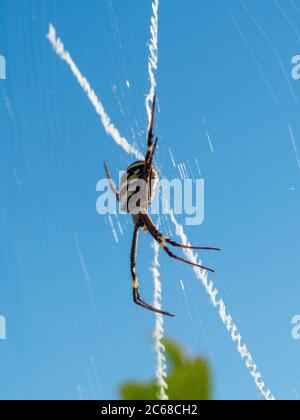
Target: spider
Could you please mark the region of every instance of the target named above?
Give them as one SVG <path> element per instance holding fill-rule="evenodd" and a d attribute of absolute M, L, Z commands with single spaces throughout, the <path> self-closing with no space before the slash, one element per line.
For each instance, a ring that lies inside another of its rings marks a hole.
<path fill-rule="evenodd" d="M 117 199 L 121 204 L 122 209 L 132 214 L 134 228 L 130 258 L 130 262 L 132 279 L 133 297 L 134 303 L 146 309 L 159 314 L 167 316 L 174 317 L 173 314 L 155 308 L 142 300 L 140 296 L 138 279 L 136 271 L 136 264 L 138 237 L 140 229 L 149 233 L 159 244 L 169 257 L 187 264 L 212 272 L 215 271 L 205 266 L 196 264 L 179 257 L 172 252 L 166 244 L 179 248 L 197 250 L 216 251 L 220 251 L 220 248 L 200 247 L 194 247 L 181 244 L 175 242 L 164 235 L 158 230 L 149 215 L 147 209 L 153 198 L 156 190 L 158 179 L 158 173 L 153 163 L 154 156 L 158 145 L 158 137 L 153 143 L 153 128 L 155 115 L 156 101 L 156 93 L 153 100 L 150 125 L 149 127 L 146 153 L 144 161 L 139 161 L 135 162 L 128 167 L 121 180 L 120 190 L 117 189 L 113 181 L 106 163 L 104 161 L 104 166 L 106 174 L 111 190 L 115 194 Z M 145 183 L 147 189 L 142 194 L 140 211 L 133 214 L 130 208 L 130 200 L 137 192 L 139 188 L 129 190 L 128 185 L 137 181 L 141 181 Z"/>

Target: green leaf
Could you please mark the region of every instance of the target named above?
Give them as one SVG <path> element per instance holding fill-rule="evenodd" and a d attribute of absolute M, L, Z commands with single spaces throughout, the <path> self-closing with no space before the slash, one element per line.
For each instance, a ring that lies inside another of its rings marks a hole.
<path fill-rule="evenodd" d="M 156 384 L 152 383 L 147 384 L 137 383 L 129 383 L 124 385 L 120 388 L 122 399 L 127 400 L 145 400 L 152 401 L 157 400 L 158 388 Z"/>
<path fill-rule="evenodd" d="M 173 369 L 178 368 L 185 363 L 185 356 L 181 348 L 171 340 L 165 339 L 163 342 L 166 352 L 170 369 Z"/>
<path fill-rule="evenodd" d="M 211 387 L 210 372 L 206 361 L 201 358 L 188 358 L 183 352 L 179 346 L 170 340 L 164 340 L 168 365 L 170 369 L 167 380 L 168 386 L 167 394 L 171 400 L 209 400 L 211 397 Z M 158 400 L 158 388 L 155 381 L 144 383 L 133 382 L 122 385 L 120 389 L 121 397 L 125 400 Z"/>

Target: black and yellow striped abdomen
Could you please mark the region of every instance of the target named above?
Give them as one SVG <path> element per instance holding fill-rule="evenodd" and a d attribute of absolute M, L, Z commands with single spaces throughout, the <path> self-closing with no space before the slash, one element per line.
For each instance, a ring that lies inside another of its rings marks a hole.
<path fill-rule="evenodd" d="M 133 197 L 140 192 L 140 185 L 144 175 L 144 169 L 145 161 L 137 161 L 132 164 L 128 167 L 126 171 L 123 175 L 121 179 L 120 190 L 120 199 L 122 210 L 128 213 L 131 213 L 130 208 L 130 200 L 135 198 Z M 156 168 L 152 165 L 151 169 L 151 173 L 150 182 L 148 193 L 148 200 L 145 201 L 149 204 L 153 198 L 155 194 L 157 186 L 158 180 L 158 174 Z"/>

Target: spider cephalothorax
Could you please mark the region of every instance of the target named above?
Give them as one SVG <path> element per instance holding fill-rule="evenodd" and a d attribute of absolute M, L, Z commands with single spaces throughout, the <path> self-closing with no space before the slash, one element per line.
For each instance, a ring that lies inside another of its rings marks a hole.
<path fill-rule="evenodd" d="M 185 249 L 204 250 L 212 250 L 219 251 L 219 248 L 201 247 L 193 247 L 176 243 L 158 231 L 158 230 L 150 217 L 147 210 L 149 204 L 154 196 L 158 179 L 158 174 L 156 169 L 153 164 L 153 160 L 157 146 L 158 137 L 153 144 L 153 127 L 155 112 L 156 96 L 155 94 L 153 102 L 151 120 L 148 135 L 147 149 L 144 161 L 137 161 L 130 165 L 121 179 L 120 190 L 116 188 L 106 164 L 104 163 L 106 173 L 112 190 L 115 194 L 118 201 L 120 201 L 122 210 L 133 215 L 134 231 L 131 250 L 131 271 L 133 283 L 133 298 L 135 303 L 147 309 L 162 315 L 175 316 L 167 312 L 157 309 L 143 301 L 140 297 L 138 281 L 136 270 L 136 259 L 138 238 L 139 230 L 142 229 L 149 232 L 153 238 L 157 241 L 165 252 L 172 258 L 190 265 L 213 272 L 212 269 L 196 264 L 175 255 L 166 244 L 176 247 Z"/>

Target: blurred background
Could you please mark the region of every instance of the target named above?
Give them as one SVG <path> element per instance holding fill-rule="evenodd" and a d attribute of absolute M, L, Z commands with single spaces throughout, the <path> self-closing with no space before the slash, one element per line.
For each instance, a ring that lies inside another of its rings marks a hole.
<path fill-rule="evenodd" d="M 124 0 L 0 0 L 0 54 L 6 58 L 7 80 L 0 80 L 0 314 L 6 318 L 7 340 L 0 340 L 0 399 L 120 399 L 119 385 L 130 380 L 149 381 L 155 376 L 155 355 L 151 339 L 156 317 L 132 304 L 129 264 L 132 224 L 130 216 L 109 219 L 96 213 L 97 183 L 104 176 L 102 161 L 108 162 L 114 178 L 131 163 L 131 158 L 115 145 L 106 134 L 96 114 L 68 68 L 54 53 L 46 37 L 50 21 L 54 24 L 66 47 L 101 99 L 113 122 L 130 142 L 143 151 L 147 129 L 144 99 L 149 89 L 147 66 L 151 1 Z M 159 106 L 155 129 L 160 141 L 157 157 L 158 166 L 168 178 L 179 177 L 179 170 L 172 164 L 171 153 L 177 165 L 185 163 L 189 177 L 205 178 L 205 223 L 185 230 L 193 244 L 221 246 L 222 254 L 202 254 L 203 262 L 218 271 L 211 276 L 272 392 L 280 399 L 300 399 L 299 342 L 292 339 L 292 316 L 300 314 L 299 291 L 300 164 L 297 152 L 300 147 L 300 125 L 299 114 L 300 82 L 292 78 L 292 57 L 300 53 L 300 1 L 272 0 L 204 0 L 160 1 L 158 94 Z M 259 393 L 192 269 L 160 254 L 163 308 L 175 313 L 177 318 L 165 320 L 166 335 L 180 343 L 190 357 L 203 356 L 210 366 L 212 378 L 212 397 L 216 399 L 260 399 Z M 142 236 L 139 250 L 138 269 L 143 297 L 150 302 L 153 294 L 153 280 L 149 270 L 153 261 L 152 240 L 147 234 Z M 168 221 L 164 219 L 162 229 L 168 233 Z"/>

